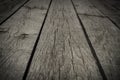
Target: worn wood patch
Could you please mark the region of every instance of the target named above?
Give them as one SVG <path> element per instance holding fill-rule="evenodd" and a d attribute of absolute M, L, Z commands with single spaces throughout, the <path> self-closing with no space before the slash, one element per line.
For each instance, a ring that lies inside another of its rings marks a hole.
<path fill-rule="evenodd" d="M 47 10 L 48 6 L 50 2 L 50 0 L 31 0 L 14 15 L 7 21 L 5 23 L 0 26 L 0 80 L 22 80 L 23 75 L 25 70 L 30 56 L 35 42 L 42 24 Z"/>
<path fill-rule="evenodd" d="M 87 16 L 79 15 L 79 16 L 81 19 L 83 23 L 87 33 L 91 41 L 94 48 L 102 66 L 108 79 L 109 80 L 120 80 L 120 30 L 117 28 L 115 26 L 109 19 L 105 18 L 95 17 L 91 16 Z"/>
<path fill-rule="evenodd" d="M 31 65 L 30 70 L 27 77 L 27 80 L 102 80 L 102 78 L 99 72 L 99 70 L 96 64 L 96 62 L 91 52 L 79 22 L 71 2 L 70 0 L 53 0 L 48 14 L 47 18 L 40 37 L 36 51 L 34 55 L 33 60 Z"/>

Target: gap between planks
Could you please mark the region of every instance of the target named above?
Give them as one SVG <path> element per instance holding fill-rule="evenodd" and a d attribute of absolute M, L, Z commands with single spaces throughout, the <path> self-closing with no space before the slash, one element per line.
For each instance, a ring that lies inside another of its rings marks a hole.
<path fill-rule="evenodd" d="M 120 28 L 116 22 L 115 22 L 110 18 L 108 16 L 96 15 L 85 14 L 77 13 L 78 15 L 91 16 L 95 17 L 108 18 L 120 31 Z"/>
<path fill-rule="evenodd" d="M 97 56 L 94 48 L 89 38 L 85 28 L 80 18 L 79 19 L 79 14 L 78 14 L 75 6 L 73 0 L 71 0 L 72 3 L 75 11 L 78 19 L 81 25 L 85 36 L 89 46 L 91 50 L 91 52 L 93 55 L 96 61 L 96 63 L 103 78 L 103 80 L 108 80 L 106 76 L 102 66 Z M 99 17 L 101 17 L 100 15 Z M 98 17 L 98 16 L 97 15 L 97 17 Z M 102 15 L 102 17 L 103 17 L 103 16 Z"/>
<path fill-rule="evenodd" d="M 81 21 L 83 24 L 87 34 L 88 35 L 93 47 L 94 47 L 94 48 L 96 52 L 97 57 L 98 57 L 102 67 L 104 70 L 106 76 L 108 80 L 120 80 L 120 79 L 119 75 L 120 77 L 119 59 L 120 61 L 119 55 L 120 49 L 119 51 L 120 43 L 119 45 L 120 39 L 120 30 L 106 17 L 89 16 L 83 15 L 79 15 L 79 17 L 81 20 Z M 74 3 L 77 4 L 81 4 L 81 2 Z M 79 10 L 81 9 L 77 8 L 77 11 L 81 11 Z M 84 13 L 89 13 L 85 10 L 86 12 Z M 76 5 L 74 6 L 77 7 Z M 85 0 L 87 1 L 89 0 Z"/>
<path fill-rule="evenodd" d="M 9 15 L 7 16 L 9 17 L 7 17 L 0 22 L 0 26 L 1 25 L 5 22 L 18 11 L 27 3 L 31 0 L 26 0 L 23 4 L 14 11 Z"/>
<path fill-rule="evenodd" d="M 34 56 L 36 49 L 37 46 L 39 41 L 42 30 L 44 25 L 49 11 L 52 1 L 53 0 L 50 0 L 50 1 L 46 14 L 41 27 L 37 38 L 34 46 L 29 60 L 25 71 L 24 74 L 24 75 L 22 80 L 26 80 L 27 76 L 29 72 L 30 67 Z"/>
<path fill-rule="evenodd" d="M 47 21 L 45 25 L 43 28 L 42 34 L 40 39 L 39 46 L 37 46 L 37 48 L 34 58 L 33 56 L 33 60 L 30 70 L 28 77 L 27 75 L 27 80 L 42 79 L 47 80 L 56 79 L 54 80 L 60 79 L 58 80 L 66 79 L 64 78 L 66 75 L 67 79 L 73 80 L 77 80 L 77 78 L 82 79 L 91 79 L 91 80 L 96 78 L 102 80 L 101 75 L 99 72 L 98 67 L 96 63 L 94 64 L 94 60 L 96 62 L 91 52 L 89 54 L 89 47 L 86 39 L 85 38 L 83 30 L 82 30 L 78 20 L 72 4 L 70 0 L 68 0 L 68 5 L 67 2 L 67 0 L 63 2 L 63 4 L 60 3 L 63 1 L 58 0 L 54 0 L 54 2 L 51 9 L 50 7 L 50 10 L 49 15 L 47 19 L 48 23 Z M 80 65 L 78 65 L 80 64 L 83 64 L 77 59 L 75 54 L 82 55 L 84 55 L 85 56 L 82 56 L 83 62 L 84 65 Z M 67 61 L 62 63 L 58 62 L 60 57 L 60 60 L 62 60 L 61 58 L 62 54 L 69 61 Z M 81 47 L 85 48 L 85 52 L 78 52 L 76 51 L 78 46 Z M 65 65 L 62 70 L 57 71 L 56 75 L 55 73 L 54 75 L 54 69 L 56 73 L 56 70 L 61 67 L 58 65 Z M 66 41 L 66 44 L 67 50 L 63 51 L 62 50 L 57 48 L 57 46 L 63 49 L 63 44 L 64 46 Z M 67 67 L 70 67 L 70 68 L 73 67 L 73 69 L 70 69 L 68 68 L 69 72 L 69 73 L 66 74 Z M 92 72 L 88 67 L 94 65 Z M 70 38 L 73 37 L 77 38 L 77 40 L 73 41 L 71 41 L 75 39 L 71 38 L 73 39 Z M 85 59 L 87 57 L 91 60 L 90 62 Z M 64 22 L 61 21 L 56 23 L 54 22 L 58 21 L 60 20 L 66 21 Z M 82 68 L 84 72 L 82 74 L 81 72 L 81 68 Z M 53 63 L 54 58 L 58 60 L 54 62 Z M 60 54 L 55 51 L 58 51 L 60 50 Z M 71 60 L 72 62 L 72 66 L 68 65 L 69 64 L 71 64 Z M 71 23 L 72 20 L 77 20 L 72 22 L 74 23 Z M 76 46 L 75 44 L 77 44 L 77 42 L 80 43 Z M 50 64 L 54 67 L 50 68 L 52 67 L 48 64 Z M 64 35 L 65 37 L 65 42 L 64 43 Z M 84 42 L 81 41 L 82 37 Z M 66 15 L 70 12 L 72 12 L 68 15 Z M 75 43 L 72 45 L 71 45 L 72 43 L 71 42 Z M 72 61 L 71 59 L 71 54 L 72 55 Z M 62 73 L 63 73 L 61 77 L 60 74 Z M 53 8 L 56 7 L 60 9 Z M 53 15 L 53 11 L 54 13 L 56 15 Z M 76 62 L 74 61 L 78 61 L 78 64 Z M 85 45 L 85 47 L 81 46 L 84 45 Z M 79 32 L 79 34 L 77 33 L 75 32 Z M 86 64 L 84 63 L 88 64 L 89 65 L 85 65 Z M 64 34 L 65 32 L 66 34 L 66 35 Z M 61 37 L 61 38 L 58 37 L 62 36 Z M 68 37 L 68 38 L 66 37 L 67 35 Z M 45 40 L 49 39 L 48 40 L 48 41 Z M 57 45 L 61 44 L 60 45 L 60 46 Z M 72 49 L 76 48 L 75 49 L 75 50 Z M 51 60 L 53 62 L 50 62 Z M 74 65 L 75 63 L 76 63 L 76 65 Z M 55 40 L 50 40 L 53 39 Z M 51 50 L 52 47 L 52 52 Z M 96 74 L 91 74 L 94 73 Z M 67 4 L 68 6 L 66 6 Z M 47 49 L 46 47 L 47 45 Z M 88 48 L 88 52 L 87 50 Z M 65 64 L 63 63 L 67 63 Z M 99 78 L 98 76 L 99 74 Z M 56 17 L 53 17 L 54 16 Z M 45 51 L 46 50 L 48 51 Z M 50 61 L 49 60 L 50 58 Z M 46 62 L 47 61 L 49 62 Z M 86 68 L 87 67 L 87 70 Z M 58 77 L 59 76 L 59 79 Z"/>
<path fill-rule="evenodd" d="M 117 18 L 113 18 L 116 17 L 116 16 L 119 17 L 119 15 L 120 13 L 117 12 L 117 14 L 109 14 L 110 13 L 109 9 L 106 9 L 106 7 L 103 7 L 103 5 L 101 5 L 102 3 L 100 3 L 100 4 L 98 3 L 98 0 L 92 0 L 92 1 L 89 1 L 94 6 L 120 30 L 120 22 L 117 21 L 115 21 Z M 98 6 L 95 3 L 99 4 Z M 112 13 L 115 13 L 112 11 Z M 118 11 L 118 10 L 115 10 Z M 94 3 L 94 2 L 96 2 Z M 102 7 L 100 8 L 100 7 Z M 104 3 L 103 4 L 104 4 Z M 105 5 L 106 5 L 106 4 Z M 99 5 L 100 5 L 100 6 Z M 105 9 L 104 9 L 105 8 Z M 113 9 L 114 10 L 114 9 Z M 119 19 L 119 18 L 118 19 Z"/>
<path fill-rule="evenodd" d="M 47 11 L 50 1 L 51 0 L 43 0 L 45 1 L 39 0 L 30 0 L 29 3 L 24 6 L 17 12 L 7 20 L 4 24 L 0 25 L 0 59 L 0 79 L 3 80 L 22 80 L 24 73 L 25 70 L 28 62 L 31 55 L 30 55 L 33 49 L 34 45 L 35 42 L 39 33 L 39 31 L 41 27 Z"/>

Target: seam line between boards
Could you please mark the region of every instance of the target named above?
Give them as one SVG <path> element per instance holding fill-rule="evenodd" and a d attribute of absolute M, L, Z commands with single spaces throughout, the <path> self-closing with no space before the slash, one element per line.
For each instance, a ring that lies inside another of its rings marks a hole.
<path fill-rule="evenodd" d="M 5 22 L 11 17 L 18 11 L 27 3 L 31 0 L 26 0 L 25 2 L 14 11 L 7 17 L 4 19 L 2 19 L 4 20 L 0 22 L 0 26 L 1 25 Z"/>
<path fill-rule="evenodd" d="M 104 16 L 107 16 L 105 17 L 109 20 L 120 30 L 120 26 L 114 21 L 109 17 L 110 15 L 106 15 L 102 10 L 98 9 L 96 5 L 93 4 L 93 2 L 91 2 L 88 0 L 94 7 L 95 5 L 95 8 L 101 12 Z M 113 15 L 111 15 L 111 16 L 112 16 Z"/>
<path fill-rule="evenodd" d="M 42 31 L 43 28 L 48 15 L 49 11 L 50 8 L 53 0 L 50 0 L 50 2 L 45 16 L 41 27 L 37 38 L 32 51 L 31 54 L 30 58 L 29 59 L 24 73 L 23 76 L 22 80 L 26 80 L 30 69 L 33 58 L 37 47 L 37 45 L 39 41 Z"/>
<path fill-rule="evenodd" d="M 87 33 L 85 28 L 83 24 L 81 19 L 80 19 L 74 4 L 73 1 L 74 0 L 71 0 L 71 2 L 72 4 L 77 17 L 81 26 L 86 39 L 90 49 L 93 56 L 96 61 L 96 63 L 100 72 L 101 76 L 102 76 L 103 80 L 108 80 L 103 69 L 99 60 L 96 54 L 95 49 L 94 49 L 92 44 Z"/>

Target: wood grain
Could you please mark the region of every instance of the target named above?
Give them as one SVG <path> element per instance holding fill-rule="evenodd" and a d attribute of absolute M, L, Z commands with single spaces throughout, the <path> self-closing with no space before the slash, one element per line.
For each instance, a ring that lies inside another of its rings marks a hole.
<path fill-rule="evenodd" d="M 31 65 L 30 70 L 27 77 L 27 80 L 102 80 L 102 78 L 99 72 L 99 70 L 96 64 L 96 62 L 91 52 L 79 22 L 71 2 L 70 0 L 53 0 L 48 14 L 47 18 L 40 37 L 36 51 L 34 55 L 33 60 Z"/>
<path fill-rule="evenodd" d="M 91 41 L 94 48 L 102 66 L 108 79 L 109 80 L 120 80 L 120 30 L 116 27 L 115 26 L 109 19 L 105 18 L 95 17 L 91 16 L 87 16 L 79 15 L 79 16 L 81 19 L 86 29 L 86 31 Z"/>
<path fill-rule="evenodd" d="M 25 70 L 30 56 L 35 42 L 42 24 L 47 10 L 48 6 L 50 2 L 50 0 L 31 0 L 14 15 L 7 21 L 3 24 L 0 27 L 0 80 L 21 80 L 23 76 Z"/>

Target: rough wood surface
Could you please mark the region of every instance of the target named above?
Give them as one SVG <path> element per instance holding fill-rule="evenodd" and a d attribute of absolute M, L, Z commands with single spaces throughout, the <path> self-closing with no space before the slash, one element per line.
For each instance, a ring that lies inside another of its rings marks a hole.
<path fill-rule="evenodd" d="M 109 3 L 113 2 L 113 0 L 108 0 L 110 1 L 106 0 L 108 1 L 102 0 L 90 0 L 93 5 L 98 9 L 106 16 L 110 18 L 113 22 L 114 23 L 120 28 L 120 10 L 115 8 L 111 5 Z M 118 1 L 118 6 L 120 3 L 120 1 Z"/>
<path fill-rule="evenodd" d="M 114 9 L 113 3 L 115 6 L 115 1 L 119 6 L 120 2 L 119 1 L 109 0 L 73 0 L 74 3 L 77 10 L 77 13 L 83 15 L 95 16 L 104 17 L 108 17 L 119 29 L 120 27 L 120 10 L 115 8 Z"/>
<path fill-rule="evenodd" d="M 93 56 L 91 52 L 79 22 L 71 2 L 70 0 L 53 0 L 47 17 L 45 24 L 43 28 L 39 42 L 35 53 L 33 59 L 30 69 L 29 74 L 28 72 L 27 80 L 102 80 L 102 78 L 100 74 L 97 66 Z"/>
<path fill-rule="evenodd" d="M 111 1 L 101 0 L 90 0 L 91 4 L 92 2 L 93 4 L 94 5 L 102 12 L 106 15 L 118 15 L 120 12 L 119 10 L 117 10 L 111 6 L 108 2 L 109 2 Z"/>
<path fill-rule="evenodd" d="M 117 28 L 116 28 L 114 24 L 112 24 L 110 20 L 106 18 L 95 17 L 91 16 L 87 16 L 79 15 L 85 27 L 89 37 L 95 50 L 98 57 L 108 79 L 109 80 L 120 80 L 120 30 Z"/>
<path fill-rule="evenodd" d="M 111 16 L 109 17 L 116 26 L 120 29 L 120 15 L 113 15 L 115 16 Z"/>
<path fill-rule="evenodd" d="M 95 6 L 91 4 L 92 3 L 88 1 L 90 0 L 73 0 L 74 3 L 77 10 L 78 14 L 91 15 L 99 15 L 97 16 L 103 15 Z"/>
<path fill-rule="evenodd" d="M 0 0 L 0 24 L 8 17 L 12 14 L 23 4 L 28 0 Z"/>
<path fill-rule="evenodd" d="M 108 2 L 108 6 L 109 5 L 115 9 L 118 10 L 120 10 L 120 0 L 105 0 L 106 2 L 107 4 Z"/>
<path fill-rule="evenodd" d="M 37 37 L 43 21 L 49 4 L 50 2 L 50 0 L 31 0 L 14 15 L 7 21 L 3 24 L 0 27 L 0 80 L 21 80 L 25 71 L 27 63 L 31 54 L 31 52 L 32 50 Z"/>

